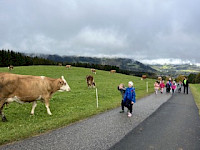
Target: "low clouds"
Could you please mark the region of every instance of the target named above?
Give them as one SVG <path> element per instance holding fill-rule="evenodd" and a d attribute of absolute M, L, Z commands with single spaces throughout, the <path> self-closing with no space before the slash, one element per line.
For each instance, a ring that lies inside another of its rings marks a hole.
<path fill-rule="evenodd" d="M 129 44 L 127 41 L 128 41 L 127 37 L 128 36 L 119 34 L 118 32 L 112 29 L 92 29 L 89 27 L 87 27 L 82 30 L 70 41 L 70 45 L 73 45 L 73 50 L 79 49 L 84 51 L 84 53 L 88 53 L 88 55 L 92 54 L 101 55 L 113 55 L 114 57 L 115 53 L 121 53 L 123 49 L 127 49 Z"/>
<path fill-rule="evenodd" d="M 87 0 L 83 1 L 77 0 L 61 0 L 55 1 L 41 0 L 32 0 L 28 1 L 24 0 L 0 0 L 0 48 L 11 49 L 18 51 L 32 53 L 44 53 L 64 55 L 104 56 L 107 57 L 127 57 L 137 59 L 146 62 L 149 60 L 172 59 L 182 60 L 192 62 L 200 63 L 200 55 L 198 55 L 200 48 L 200 12 L 199 8 L 200 4 L 199 0 L 184 1 L 180 0 L 169 0 L 164 2 L 159 0 L 105 0 Z"/>

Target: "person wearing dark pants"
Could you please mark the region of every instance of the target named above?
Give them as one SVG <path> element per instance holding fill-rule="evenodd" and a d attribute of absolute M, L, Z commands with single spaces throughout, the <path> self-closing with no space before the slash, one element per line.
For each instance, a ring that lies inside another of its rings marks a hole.
<path fill-rule="evenodd" d="M 126 86 L 125 88 L 124 84 L 121 83 L 118 87 L 118 89 L 120 92 L 122 96 L 121 106 L 122 110 L 121 109 L 120 113 L 124 113 L 124 103 L 123 102 L 126 89 Z"/>
<path fill-rule="evenodd" d="M 132 107 L 133 105 L 136 101 L 135 96 L 136 98 L 135 89 L 134 87 L 133 89 L 133 83 L 134 82 L 130 81 L 129 80 L 128 87 L 125 92 L 124 99 L 122 104 L 123 108 L 124 106 L 128 108 L 129 112 L 128 113 L 128 117 L 131 117 L 132 115 Z"/>
<path fill-rule="evenodd" d="M 184 78 L 183 82 L 184 90 L 184 94 L 187 93 L 188 95 L 188 88 L 189 84 L 187 78 Z"/>

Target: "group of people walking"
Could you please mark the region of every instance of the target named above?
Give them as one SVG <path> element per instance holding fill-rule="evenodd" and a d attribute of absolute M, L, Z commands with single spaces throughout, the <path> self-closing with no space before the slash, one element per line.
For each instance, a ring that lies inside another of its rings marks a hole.
<path fill-rule="evenodd" d="M 181 93 L 182 85 L 184 88 L 184 93 L 188 94 L 188 88 L 189 84 L 187 79 L 186 76 L 182 82 L 180 81 L 177 83 L 176 81 L 172 81 L 170 77 L 166 84 L 165 85 L 165 81 L 164 80 L 158 81 L 157 80 L 154 84 L 155 94 L 158 94 L 159 89 L 162 95 L 164 91 L 165 86 L 166 88 L 166 93 L 171 93 L 169 92 L 175 93 L 175 92 L 177 89 L 179 93 Z"/>
<path fill-rule="evenodd" d="M 127 107 L 128 109 L 128 117 L 131 117 L 132 115 L 132 109 L 133 105 L 136 101 L 136 95 L 135 88 L 133 86 L 133 82 L 131 81 L 128 82 L 128 87 L 126 88 L 124 84 L 121 83 L 118 87 L 118 89 L 120 92 L 122 96 L 121 107 L 122 111 L 121 109 L 120 113 L 124 113 L 124 107 Z M 181 92 L 182 85 L 184 88 L 184 93 L 187 93 L 188 95 L 188 82 L 187 78 L 184 78 L 183 82 L 179 81 L 178 84 L 170 79 L 169 79 L 165 85 L 165 80 L 157 81 L 154 84 L 155 94 L 158 94 L 159 90 L 163 94 L 165 86 L 166 88 L 166 92 L 168 93 L 172 92 L 173 94 L 177 88 L 179 93 Z"/>

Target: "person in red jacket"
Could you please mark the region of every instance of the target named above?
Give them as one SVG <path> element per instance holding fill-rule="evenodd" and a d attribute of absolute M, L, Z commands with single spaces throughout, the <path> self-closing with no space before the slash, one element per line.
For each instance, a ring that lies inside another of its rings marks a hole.
<path fill-rule="evenodd" d="M 163 79 L 160 84 L 160 89 L 162 90 L 160 90 L 163 95 L 164 88 L 165 86 L 164 80 Z"/>

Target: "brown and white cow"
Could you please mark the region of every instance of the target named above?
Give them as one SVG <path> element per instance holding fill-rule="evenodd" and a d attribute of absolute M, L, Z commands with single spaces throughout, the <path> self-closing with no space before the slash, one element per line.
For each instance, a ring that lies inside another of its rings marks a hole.
<path fill-rule="evenodd" d="M 44 102 L 47 110 L 48 115 L 52 115 L 52 114 L 49 107 L 49 102 L 53 94 L 57 91 L 70 91 L 70 88 L 63 76 L 61 78 L 55 79 L 43 76 L 42 76 L 20 75 L 7 73 L 0 73 L 0 114 L 2 118 L 2 121 L 8 121 L 3 113 L 3 108 L 5 104 L 13 102 L 23 103 L 28 102 L 33 102 L 31 113 L 33 115 L 38 100 L 40 100 Z"/>
<path fill-rule="evenodd" d="M 62 66 L 62 63 L 58 63 L 58 66 Z"/>
<path fill-rule="evenodd" d="M 95 74 L 96 74 L 96 70 L 95 69 L 91 69 L 91 72 Z"/>
<path fill-rule="evenodd" d="M 116 73 L 116 70 L 111 70 L 110 73 Z"/>
<path fill-rule="evenodd" d="M 90 86 L 91 87 L 95 88 L 95 82 L 93 76 L 89 75 L 87 76 L 86 77 L 86 81 L 89 89 Z"/>
<path fill-rule="evenodd" d="M 71 68 L 71 65 L 66 65 L 67 70 L 68 69 Z"/>
<path fill-rule="evenodd" d="M 15 68 L 13 67 L 15 66 L 11 65 L 9 66 L 8 67 L 9 71 L 13 70 Z"/>

